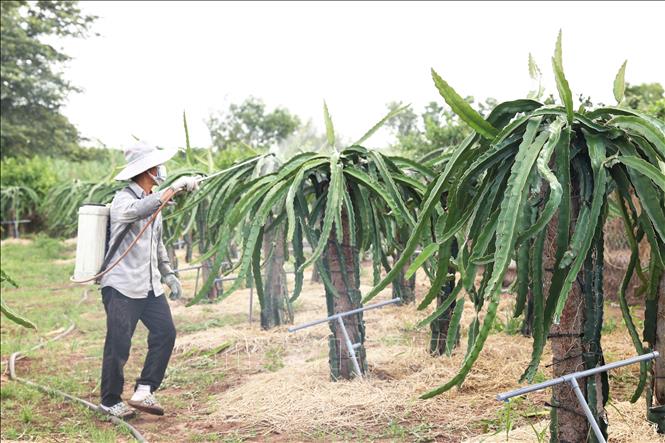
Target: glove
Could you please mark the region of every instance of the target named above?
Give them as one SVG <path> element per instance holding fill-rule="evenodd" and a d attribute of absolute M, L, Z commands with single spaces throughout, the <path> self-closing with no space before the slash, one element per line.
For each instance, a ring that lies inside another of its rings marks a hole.
<path fill-rule="evenodd" d="M 170 186 L 176 193 L 180 192 L 184 190 L 190 192 L 194 191 L 200 187 L 198 183 L 201 177 L 199 176 L 182 176 L 175 180 Z"/>
<path fill-rule="evenodd" d="M 173 274 L 167 274 L 163 279 L 165 284 L 169 287 L 171 291 L 170 298 L 174 300 L 180 299 L 182 295 L 182 289 L 181 284 L 178 278 Z"/>

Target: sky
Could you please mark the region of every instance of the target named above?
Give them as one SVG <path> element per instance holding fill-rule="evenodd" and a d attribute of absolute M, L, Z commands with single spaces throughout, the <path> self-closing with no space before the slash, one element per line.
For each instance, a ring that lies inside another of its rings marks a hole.
<path fill-rule="evenodd" d="M 631 83 L 665 82 L 665 59 L 663 55 L 665 4 L 653 2 L 461 2 L 240 2 L 85 2 L 81 2 L 82 12 L 99 16 L 92 30 L 100 35 L 83 39 L 56 40 L 56 45 L 73 58 L 66 66 L 65 77 L 84 91 L 70 96 L 63 112 L 92 144 L 126 148 L 135 136 L 164 147 L 184 146 L 182 114 L 186 110 L 192 144 L 203 148 L 211 143 L 205 121 L 209 115 L 251 95 L 263 99 L 269 110 L 281 105 L 324 131 L 322 104 L 326 100 L 337 132 L 347 139 L 358 138 L 387 112 L 386 104 L 391 101 L 409 102 L 417 113 L 431 100 L 443 102 L 432 82 L 430 71 L 432 67 L 462 95 L 503 100 L 522 98 L 534 87 L 526 65 L 531 52 L 543 73 L 546 92 L 556 92 L 550 63 L 557 34 L 562 29 L 564 69 L 574 95 L 591 96 L 593 101 L 614 104 L 611 85 L 620 66 L 627 59 L 626 80 Z M 382 147 L 391 137 L 385 130 L 368 141 L 369 147 Z"/>

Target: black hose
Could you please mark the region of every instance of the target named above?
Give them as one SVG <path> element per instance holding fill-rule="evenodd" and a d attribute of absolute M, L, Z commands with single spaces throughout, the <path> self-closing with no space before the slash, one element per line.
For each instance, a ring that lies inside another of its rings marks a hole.
<path fill-rule="evenodd" d="M 48 395 L 59 395 L 70 401 L 81 403 L 89 409 L 95 412 L 101 412 L 100 408 L 96 405 L 88 401 L 47 386 L 40 385 L 29 380 L 16 376 L 15 364 L 16 360 L 23 358 L 25 354 L 41 348 L 52 342 L 56 341 L 70 334 L 75 328 L 73 321 L 68 328 L 64 331 L 52 338 L 36 345 L 24 352 L 15 352 L 10 355 L 8 362 L 9 378 L 35 388 Z M 147 441 L 136 428 L 125 421 L 114 416 L 108 415 L 111 421 L 115 424 L 125 428 L 131 433 L 138 442 L 147 443 Z M 87 291 L 85 291 L 81 302 L 87 297 Z"/>

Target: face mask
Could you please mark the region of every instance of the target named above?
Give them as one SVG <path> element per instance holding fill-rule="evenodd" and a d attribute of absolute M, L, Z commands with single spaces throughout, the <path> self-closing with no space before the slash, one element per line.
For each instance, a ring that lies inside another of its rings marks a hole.
<path fill-rule="evenodd" d="M 157 174 L 155 175 L 149 174 L 152 179 L 155 183 L 155 184 L 159 186 L 160 185 L 166 180 L 167 176 L 166 167 L 163 165 L 159 165 L 157 168 Z"/>

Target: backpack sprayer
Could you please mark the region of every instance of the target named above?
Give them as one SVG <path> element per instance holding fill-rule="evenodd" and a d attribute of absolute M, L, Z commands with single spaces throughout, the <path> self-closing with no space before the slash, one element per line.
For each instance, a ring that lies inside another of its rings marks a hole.
<path fill-rule="evenodd" d="M 96 281 L 120 263 L 132 249 L 148 227 L 167 204 L 170 198 L 162 203 L 124 252 L 113 262 L 102 269 L 106 253 L 107 232 L 110 222 L 110 205 L 86 204 L 79 209 L 78 216 L 77 247 L 75 271 L 70 280 L 75 283 L 88 283 Z M 257 160 L 255 157 L 251 159 L 205 177 L 200 178 L 197 183 L 201 184 L 208 180 Z"/>

